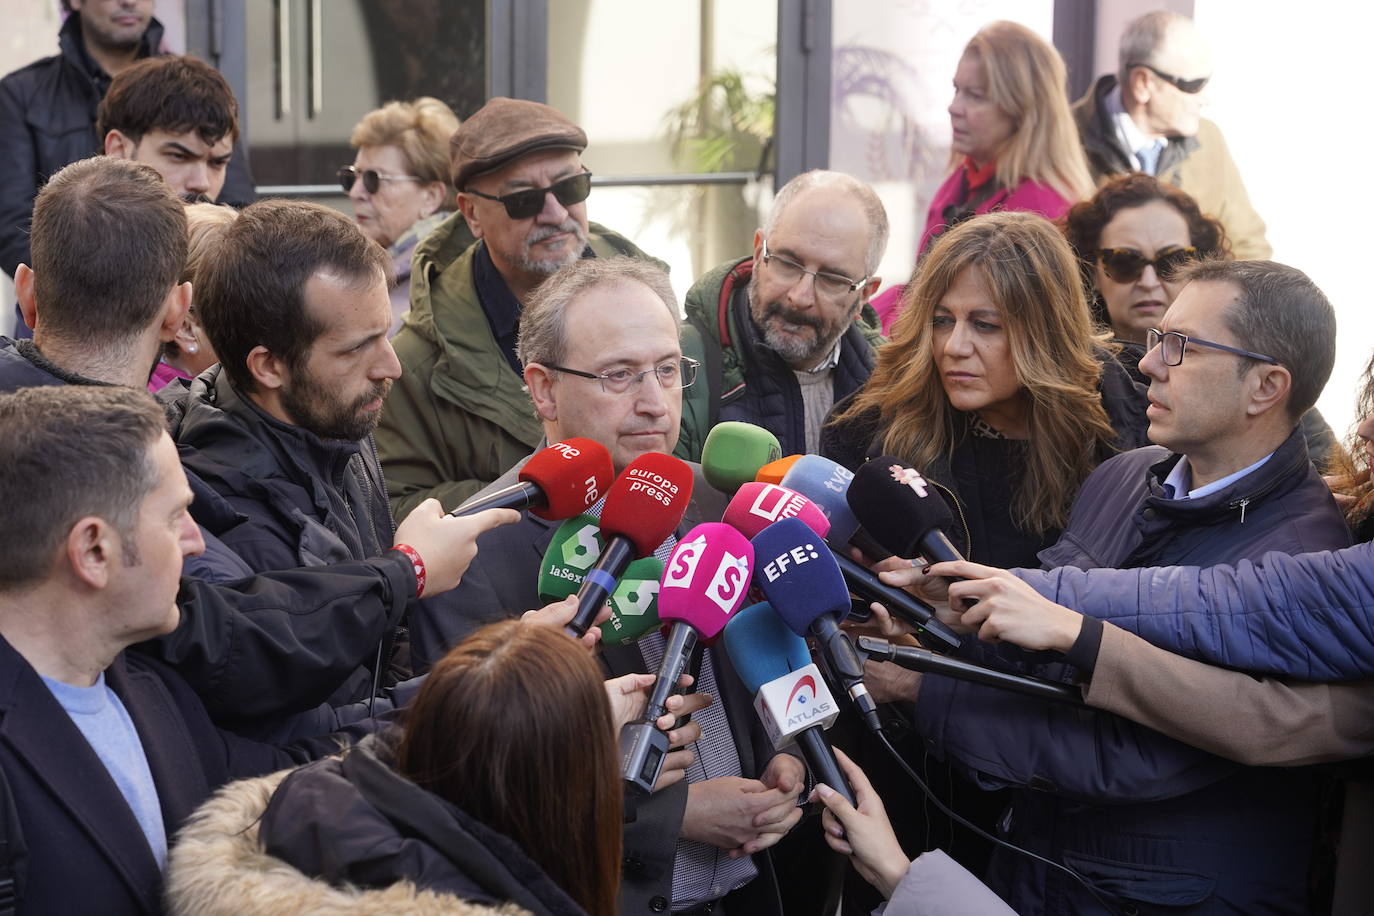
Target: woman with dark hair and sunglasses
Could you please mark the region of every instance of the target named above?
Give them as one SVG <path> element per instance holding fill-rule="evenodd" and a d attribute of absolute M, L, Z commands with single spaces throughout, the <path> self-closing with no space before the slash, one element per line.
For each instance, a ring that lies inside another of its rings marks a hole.
<path fill-rule="evenodd" d="M 416 244 L 456 210 L 456 194 L 449 180 L 449 139 L 460 123 L 450 108 L 438 99 L 422 97 L 410 102 L 391 102 L 366 114 L 353 130 L 349 143 L 357 150 L 353 164 L 337 170 L 340 184 L 352 203 L 357 224 L 364 235 L 388 249 L 397 275 L 391 294 L 394 317 L 390 332 L 394 336 L 409 305 L 411 262 Z"/>
<path fill-rule="evenodd" d="M 343 756 L 322 760 L 289 773 L 232 784 L 199 811 L 181 837 L 169 865 L 168 907 L 173 913 L 206 915 L 248 912 L 453 913 L 616 914 L 622 852 L 622 790 L 615 731 L 627 711 L 613 708 L 598 665 L 580 644 L 558 631 L 510 620 L 484 626 L 435 664 L 399 729 L 369 737 Z M 646 676 L 633 675 L 641 699 Z"/>
<path fill-rule="evenodd" d="M 1093 305 L 1099 321 L 1108 326 L 1122 348 L 1119 358 L 1141 384 L 1148 386 L 1151 381 L 1137 367 L 1147 348 L 1147 332 L 1157 326 L 1183 286 L 1172 281 L 1178 269 L 1193 259 L 1231 258 L 1231 250 L 1222 224 L 1202 213 L 1194 199 L 1179 188 L 1137 171 L 1107 181 L 1092 198 L 1074 205 L 1062 219 L 1062 228 L 1078 259 L 1086 289 L 1095 296 Z M 1302 422 L 1311 456 L 1319 464 L 1327 459 L 1336 443 L 1335 435 L 1315 407 L 1303 415 Z"/>

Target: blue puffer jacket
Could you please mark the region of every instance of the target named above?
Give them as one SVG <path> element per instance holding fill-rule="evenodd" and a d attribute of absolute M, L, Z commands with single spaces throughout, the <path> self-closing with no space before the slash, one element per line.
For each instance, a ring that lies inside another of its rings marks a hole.
<path fill-rule="evenodd" d="M 1009 840 L 1056 861 L 1064 861 L 1105 889 L 1146 912 L 1155 907 L 1176 907 L 1168 912 L 1306 912 L 1306 871 L 1314 834 L 1315 784 L 1307 772 L 1245 769 L 1103 712 L 1052 705 L 945 678 L 927 678 L 917 706 L 918 726 L 932 747 L 974 770 L 975 779 L 989 788 L 1011 785 L 1038 790 L 1018 792 L 1001 824 Z M 1348 531 L 1325 485 L 1310 464 L 1303 438 L 1296 429 L 1263 466 L 1220 492 L 1192 500 L 1165 499 L 1160 485 L 1180 458 L 1159 447 L 1141 448 L 1106 461 L 1084 483 L 1061 541 L 1040 554 L 1046 565 L 1124 566 L 1146 562 L 1208 562 L 1217 558 L 1259 557 L 1271 550 L 1333 549 L 1348 544 Z M 1020 856 L 998 854 L 989 881 L 1021 913 L 1094 912 L 1097 904 L 1072 882 Z M 1002 652 L 1002 660 L 1047 676 L 1063 676 L 1063 665 L 1033 667 L 1024 654 Z"/>

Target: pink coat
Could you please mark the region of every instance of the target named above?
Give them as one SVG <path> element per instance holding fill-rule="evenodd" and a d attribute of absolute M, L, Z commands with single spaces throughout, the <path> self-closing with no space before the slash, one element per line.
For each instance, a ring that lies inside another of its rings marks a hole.
<path fill-rule="evenodd" d="M 1012 190 L 999 189 L 975 209 L 975 216 L 996 210 L 1025 211 L 1038 213 L 1052 220 L 1057 219 L 1065 214 L 1072 203 L 1049 186 L 1032 180 L 1025 180 Z M 958 196 L 963 167 L 954 170 L 934 194 L 928 213 L 928 218 L 918 251 L 918 258 L 926 251 L 933 238 L 946 228 L 942 218 L 945 208 L 955 202 Z M 891 326 L 895 319 L 902 294 L 905 288 L 904 284 L 888 288 L 869 301 L 880 317 L 884 336 L 889 335 Z"/>

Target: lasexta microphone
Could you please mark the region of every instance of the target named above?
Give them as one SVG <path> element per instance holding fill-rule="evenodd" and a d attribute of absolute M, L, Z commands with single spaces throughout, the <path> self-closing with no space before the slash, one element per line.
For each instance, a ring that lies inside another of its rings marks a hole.
<path fill-rule="evenodd" d="M 882 729 L 876 705 L 863 682 L 863 660 L 839 624 L 850 609 L 849 591 L 833 555 L 823 540 L 803 522 L 796 518 L 784 518 L 767 527 L 753 538 L 756 560 L 755 582 L 779 616 L 795 634 L 814 637 L 833 679 L 844 687 L 869 728 L 876 732 Z"/>
<path fill-rule="evenodd" d="M 870 570 L 846 556 L 851 539 L 860 527 L 848 504 L 848 492 L 854 475 L 841 465 L 820 456 L 805 456 L 788 474 L 784 485 L 812 501 L 832 522 L 827 540 L 850 590 L 867 601 L 881 603 L 896 617 L 916 629 L 918 637 L 931 648 L 940 651 L 952 651 L 961 644 L 960 637 L 939 620 L 933 607 L 901 589 L 886 585 Z"/>
<path fill-rule="evenodd" d="M 672 694 L 698 640 L 713 640 L 743 603 L 750 584 L 754 553 L 749 541 L 731 527 L 721 523 L 706 523 L 693 528 L 675 547 L 666 564 L 659 594 L 659 619 L 671 624 L 661 662 L 641 721 L 624 726 L 621 735 L 622 770 L 625 781 L 645 794 L 652 792 L 668 751 L 667 736 L 654 725 L 657 719 L 665 714 L 667 698 Z"/>
<path fill-rule="evenodd" d="M 604 546 L 596 562 L 586 573 L 578 593 L 578 607 L 567 631 L 580 638 L 590 628 L 602 605 L 615 590 L 616 584 L 632 560 L 652 555 L 680 523 L 690 502 L 694 474 L 688 464 L 672 456 L 658 453 L 647 453 L 634 460 L 610 487 L 601 513 L 600 532 Z"/>
<path fill-rule="evenodd" d="M 556 532 L 546 551 L 540 568 L 539 589 L 541 600 L 550 603 L 561 600 L 578 591 L 588 570 L 597 562 L 602 550 L 598 518 L 580 515 L 564 522 Z M 610 597 L 612 616 L 600 625 L 603 641 L 614 646 L 632 643 L 659 626 L 657 598 L 663 563 L 654 556 L 636 559 L 628 565 Z"/>
<path fill-rule="evenodd" d="M 844 777 L 824 732 L 838 716 L 839 710 L 818 668 L 813 664 L 804 639 L 788 629 L 768 603 L 762 602 L 740 610 L 726 626 L 723 643 L 733 666 L 748 690 L 755 695 L 755 708 L 776 750 L 796 742 L 800 746 L 814 779 L 836 789 L 852 804 L 856 804 L 852 790 Z"/>
<path fill-rule="evenodd" d="M 449 514 L 456 516 L 466 516 L 491 508 L 511 508 L 532 513 L 553 522 L 582 513 L 605 495 L 614 475 L 611 457 L 605 446 L 588 438 L 571 438 L 550 445 L 534 454 L 518 473 L 519 482 L 487 495 L 468 501 Z"/>
<path fill-rule="evenodd" d="M 935 486 L 914 469 L 893 456 L 882 456 L 871 460 L 858 470 L 848 490 L 848 502 L 857 519 L 875 539 L 894 554 L 906 558 L 920 556 L 932 563 L 964 559 L 945 534 L 955 526 L 950 508 Z"/>
<path fill-rule="evenodd" d="M 701 463 L 703 475 L 709 484 L 724 493 L 733 493 L 743 484 L 753 481 L 760 468 L 781 457 L 781 448 L 776 436 L 767 430 L 753 424 L 735 421 L 720 422 L 711 429 L 703 445 Z"/>
<path fill-rule="evenodd" d="M 795 454 L 775 460 L 764 465 L 759 469 L 754 478 L 756 482 L 780 484 L 788 471 L 797 461 L 804 457 L 803 455 Z"/>

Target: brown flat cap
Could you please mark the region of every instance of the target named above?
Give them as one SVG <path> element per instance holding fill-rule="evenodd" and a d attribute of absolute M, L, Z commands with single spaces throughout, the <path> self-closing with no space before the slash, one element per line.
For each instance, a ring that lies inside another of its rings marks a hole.
<path fill-rule="evenodd" d="M 456 188 L 461 191 L 472 178 L 497 169 L 529 153 L 550 149 L 568 149 L 580 152 L 586 148 L 587 138 L 584 131 L 553 108 L 533 101 L 495 97 L 460 125 L 451 138 L 450 145 L 452 178 Z"/>

